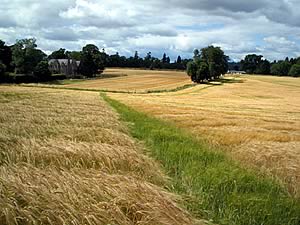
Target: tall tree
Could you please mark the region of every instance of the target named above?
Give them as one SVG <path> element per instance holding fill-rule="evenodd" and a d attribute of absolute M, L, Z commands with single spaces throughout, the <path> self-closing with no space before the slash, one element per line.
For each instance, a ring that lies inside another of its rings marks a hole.
<path fill-rule="evenodd" d="M 197 48 L 194 52 L 194 60 L 188 63 L 187 68 L 187 72 L 188 74 L 191 78 L 193 82 L 202 82 L 205 80 L 218 79 L 221 74 L 225 74 L 227 72 L 228 68 L 228 58 L 221 49 L 220 47 L 209 46 L 206 48 L 201 49 L 201 55 Z"/>
<path fill-rule="evenodd" d="M 162 61 L 163 64 L 167 63 L 167 58 L 166 53 L 164 53 L 161 61 Z"/>
<path fill-rule="evenodd" d="M 220 47 L 208 46 L 207 48 L 203 48 L 201 51 L 200 60 L 204 62 L 208 65 L 210 76 L 209 74 L 210 79 L 213 78 L 219 78 L 220 75 L 225 74 L 228 70 L 228 58 L 221 49 Z"/>
<path fill-rule="evenodd" d="M 92 44 L 89 44 L 84 47 L 83 46 L 81 60 L 79 68 L 80 72 L 84 75 L 88 77 L 92 77 L 96 75 L 98 73 L 102 73 L 104 69 L 104 63 L 102 60 L 101 54 L 97 46 L 96 46 Z"/>
<path fill-rule="evenodd" d="M 177 64 L 181 64 L 182 62 L 182 61 L 180 54 L 177 58 L 176 62 Z"/>
<path fill-rule="evenodd" d="M 254 74 L 256 70 L 261 62 L 263 57 L 262 55 L 250 54 L 246 56 L 244 60 L 241 60 L 241 69 L 247 73 L 252 74 Z"/>
<path fill-rule="evenodd" d="M 1 78 L 5 73 L 6 71 L 6 66 L 7 65 L 3 64 L 0 60 L 0 83 L 2 79 Z"/>
<path fill-rule="evenodd" d="M 67 58 L 73 59 L 79 61 L 81 60 L 81 52 L 79 51 L 70 51 L 72 52 L 68 51 L 66 52 Z"/>
<path fill-rule="evenodd" d="M 42 61 L 37 64 L 37 65 L 34 69 L 34 75 L 41 81 L 48 81 L 50 79 L 51 75 L 51 71 L 49 70 L 48 61 Z"/>
<path fill-rule="evenodd" d="M 18 40 L 12 49 L 12 54 L 13 62 L 15 66 L 16 73 L 33 73 L 34 69 L 37 65 L 40 62 L 46 58 L 46 54 L 41 51 L 41 50 L 35 48 L 37 47 L 36 43 L 36 39 L 30 38 L 32 39 L 26 39 Z"/>
<path fill-rule="evenodd" d="M 68 55 L 67 54 L 66 49 L 62 48 L 58 49 L 60 50 L 54 51 L 47 57 L 50 59 L 68 59 Z"/>
<path fill-rule="evenodd" d="M 144 65 L 146 68 L 150 68 L 153 61 L 152 54 L 151 52 L 148 52 L 144 59 Z"/>
<path fill-rule="evenodd" d="M 194 58 L 201 56 L 200 55 L 200 53 L 198 49 L 195 49 L 193 53 L 194 53 Z"/>
<path fill-rule="evenodd" d="M 1 40 L 0 41 L 0 62 L 1 62 L 5 65 L 6 71 L 13 72 L 13 68 L 14 69 L 12 65 L 12 52 L 10 47 L 5 45 L 5 42 Z"/>
<path fill-rule="evenodd" d="M 150 52 L 148 52 L 145 58 L 146 61 L 151 61 L 152 57 L 152 53 Z"/>
<path fill-rule="evenodd" d="M 294 64 L 291 68 L 288 75 L 294 77 L 300 77 L 300 64 Z"/>
<path fill-rule="evenodd" d="M 118 52 L 117 52 L 113 55 L 111 55 L 109 56 L 107 66 L 114 67 L 121 67 L 125 66 L 123 64 L 123 62 L 121 62 L 121 58 Z"/>
<path fill-rule="evenodd" d="M 291 68 L 291 63 L 287 61 L 278 61 L 278 62 L 272 65 L 271 68 L 271 74 L 276 75 L 283 76 L 287 76 Z"/>
<path fill-rule="evenodd" d="M 270 74 L 271 65 L 269 61 L 265 59 L 266 60 L 261 60 L 258 64 L 254 72 L 256 74 L 266 74 L 264 75 Z"/>
<path fill-rule="evenodd" d="M 166 63 L 169 64 L 170 62 L 171 61 L 169 55 L 166 59 Z"/>

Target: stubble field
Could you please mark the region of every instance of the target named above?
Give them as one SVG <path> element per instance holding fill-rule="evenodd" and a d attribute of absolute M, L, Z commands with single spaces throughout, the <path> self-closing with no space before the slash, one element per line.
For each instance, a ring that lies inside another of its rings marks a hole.
<path fill-rule="evenodd" d="M 110 93 L 109 96 L 126 104 L 136 109 L 166 120 L 174 122 L 178 126 L 186 129 L 200 139 L 204 139 L 214 145 L 218 145 L 233 158 L 239 161 L 246 167 L 254 168 L 272 176 L 284 185 L 293 196 L 300 197 L 300 191 L 300 79 L 283 77 L 255 76 L 242 76 L 240 77 L 228 77 L 221 83 L 216 83 L 212 85 L 201 85 L 176 92 L 167 93 L 137 94 Z"/>

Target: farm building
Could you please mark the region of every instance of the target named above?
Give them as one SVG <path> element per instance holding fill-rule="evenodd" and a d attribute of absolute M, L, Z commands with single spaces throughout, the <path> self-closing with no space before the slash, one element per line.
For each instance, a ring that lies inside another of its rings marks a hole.
<path fill-rule="evenodd" d="M 55 74 L 63 74 L 67 76 L 69 78 L 71 78 L 78 74 L 78 70 L 80 63 L 80 61 L 77 61 L 73 59 L 52 59 L 48 61 L 50 71 Z"/>
<path fill-rule="evenodd" d="M 244 71 L 232 70 L 230 70 L 226 73 L 231 74 L 246 74 L 246 72 Z"/>

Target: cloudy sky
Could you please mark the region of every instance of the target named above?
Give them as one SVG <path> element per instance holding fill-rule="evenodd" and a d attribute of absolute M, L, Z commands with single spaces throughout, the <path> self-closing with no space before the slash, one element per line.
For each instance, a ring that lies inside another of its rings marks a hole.
<path fill-rule="evenodd" d="M 90 43 L 96 44 L 100 48 L 104 47 L 109 54 L 117 52 L 123 55 L 130 56 L 136 49 L 142 57 L 150 50 L 155 57 L 161 57 L 164 51 L 173 59 L 179 55 L 191 58 L 193 49 L 204 47 L 211 44 L 221 47 L 231 59 L 239 60 L 249 53 L 261 54 L 270 60 L 283 58 L 300 56 L 300 0 L 294 0 L 163 0 L 42 0 L 0 0 L 0 38 L 9 44 L 13 44 L 16 39 L 31 37 L 37 38 L 37 46 L 48 53 L 61 47 L 71 50 L 80 50 L 85 44 Z"/>

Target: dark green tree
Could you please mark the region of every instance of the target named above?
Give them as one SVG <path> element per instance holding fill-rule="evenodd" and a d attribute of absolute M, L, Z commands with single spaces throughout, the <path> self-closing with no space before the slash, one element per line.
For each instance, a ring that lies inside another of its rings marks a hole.
<path fill-rule="evenodd" d="M 0 77 L 4 75 L 6 71 L 6 65 L 4 64 L 0 61 Z M 1 77 L 0 79 L 1 81 Z"/>
<path fill-rule="evenodd" d="M 195 49 L 193 53 L 194 53 L 194 58 L 199 57 L 200 57 L 200 53 L 198 49 Z"/>
<path fill-rule="evenodd" d="M 96 76 L 96 74 L 102 73 L 104 69 L 104 63 L 102 60 L 101 54 L 97 46 L 96 46 L 92 44 L 89 44 L 82 48 L 81 62 L 79 68 L 80 73 L 85 76 L 90 77 Z"/>
<path fill-rule="evenodd" d="M 152 63 L 151 65 L 151 69 L 157 68 L 155 69 L 161 69 L 162 67 L 162 65 L 161 60 L 160 60 L 157 58 L 155 58 Z"/>
<path fill-rule="evenodd" d="M 190 61 L 187 65 L 187 72 L 188 76 L 190 76 L 192 81 L 195 82 L 196 82 L 197 78 L 196 75 L 197 77 L 198 64 L 197 66 L 196 61 Z"/>
<path fill-rule="evenodd" d="M 44 60 L 46 58 L 46 54 L 41 51 L 41 50 L 35 48 L 37 47 L 35 39 L 31 38 L 32 39 L 26 39 L 18 40 L 16 44 L 12 47 L 12 54 L 13 62 L 15 66 L 16 73 L 22 73 L 29 74 L 33 73 L 34 69 L 40 61 Z"/>
<path fill-rule="evenodd" d="M 221 49 L 220 47 L 209 46 L 206 48 L 201 49 L 201 51 L 200 60 L 205 63 L 206 63 L 209 69 L 209 75 L 207 75 L 207 79 L 218 79 L 222 74 L 226 74 L 228 70 L 228 58 Z"/>
<path fill-rule="evenodd" d="M 197 71 L 197 82 L 200 83 L 198 82 L 203 82 L 205 80 L 210 80 L 211 76 L 210 78 L 210 69 L 209 65 L 205 62 L 204 61 L 200 61 L 199 68 Z"/>
<path fill-rule="evenodd" d="M 152 53 L 150 52 L 149 52 L 146 54 L 145 61 L 151 61 L 152 57 Z"/>
<path fill-rule="evenodd" d="M 148 52 L 145 57 L 144 60 L 144 67 L 152 69 L 151 68 L 151 67 L 153 60 L 152 53 L 150 52 Z"/>
<path fill-rule="evenodd" d="M 166 53 L 164 53 L 161 61 L 163 64 L 167 63 L 167 58 Z"/>
<path fill-rule="evenodd" d="M 262 60 L 263 56 L 262 55 L 250 54 L 246 56 L 244 60 L 241 60 L 241 69 L 247 73 L 250 74 L 254 74 Z"/>
<path fill-rule="evenodd" d="M 182 62 L 182 61 L 180 54 L 177 58 L 176 62 L 177 64 L 181 64 Z"/>
<path fill-rule="evenodd" d="M 170 62 L 171 61 L 169 55 L 166 59 L 166 63 L 169 64 Z"/>
<path fill-rule="evenodd" d="M 138 51 L 135 51 L 133 58 L 132 56 L 126 60 L 127 64 L 126 62 L 127 65 L 125 66 L 131 67 L 138 68 L 142 66 L 141 63 L 141 62 L 143 59 L 139 57 Z"/>
<path fill-rule="evenodd" d="M 67 49 L 61 48 L 60 49 L 51 53 L 48 57 L 48 59 L 68 59 L 68 56 L 66 50 Z"/>
<path fill-rule="evenodd" d="M 291 68 L 288 75 L 294 77 L 300 77 L 300 64 L 294 64 Z"/>
<path fill-rule="evenodd" d="M 201 49 L 201 53 L 196 49 L 194 52 L 194 59 L 193 61 L 188 63 L 187 66 L 187 72 L 193 82 L 202 82 L 205 80 L 217 79 L 218 78 L 223 74 L 225 74 L 228 70 L 228 58 L 221 49 L 220 47 L 209 46 L 206 48 Z"/>
<path fill-rule="evenodd" d="M 271 68 L 271 74 L 281 76 L 286 76 L 288 75 L 291 68 L 291 63 L 287 61 L 278 61 L 278 62 L 272 65 Z"/>
<path fill-rule="evenodd" d="M 5 66 L 6 67 L 6 71 L 13 72 L 13 68 L 14 69 L 12 65 L 12 51 L 10 47 L 5 45 L 5 41 L 4 43 L 1 39 L 0 42 L 0 60 Z"/>
<path fill-rule="evenodd" d="M 66 53 L 68 58 L 73 59 L 79 61 L 81 60 L 81 52 L 79 51 L 70 51 L 72 52 L 68 51 Z"/>
<path fill-rule="evenodd" d="M 180 55 L 177 57 L 177 59 L 175 63 L 175 68 L 180 70 L 185 69 L 185 67 L 182 59 Z"/>
<path fill-rule="evenodd" d="M 51 73 L 49 69 L 48 62 L 46 61 L 42 61 L 37 64 L 37 65 L 34 69 L 34 75 L 41 81 L 48 81 L 50 79 L 51 75 Z"/>
<path fill-rule="evenodd" d="M 121 58 L 118 52 L 115 53 L 117 54 L 111 55 L 109 56 L 107 65 L 111 67 L 122 67 L 124 66 L 124 62 L 122 62 Z"/>
<path fill-rule="evenodd" d="M 256 74 L 266 74 L 264 75 L 270 74 L 271 65 L 269 61 L 265 59 L 266 60 L 261 60 L 257 66 L 254 72 Z"/>
<path fill-rule="evenodd" d="M 108 54 L 106 53 L 104 47 L 100 53 L 100 60 L 102 63 L 102 70 L 104 70 L 104 67 L 108 64 L 109 58 Z"/>

